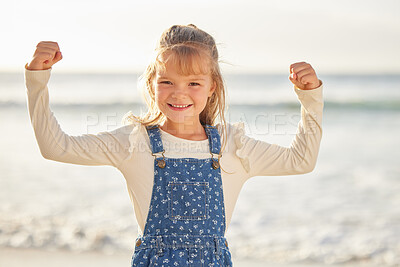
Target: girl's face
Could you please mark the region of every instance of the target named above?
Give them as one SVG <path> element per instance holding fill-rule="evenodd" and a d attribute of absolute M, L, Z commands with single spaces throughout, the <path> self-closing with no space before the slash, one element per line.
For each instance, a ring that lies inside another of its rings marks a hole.
<path fill-rule="evenodd" d="M 165 71 L 157 71 L 154 81 L 156 103 L 158 107 L 167 118 L 166 125 L 174 125 L 183 124 L 189 127 L 196 127 L 200 126 L 199 114 L 203 111 L 206 105 L 208 97 L 212 96 L 212 95 L 215 90 L 216 84 L 212 79 L 210 74 L 204 75 L 204 74 L 184 76 L 179 74 L 178 70 L 172 60 L 167 61 Z"/>

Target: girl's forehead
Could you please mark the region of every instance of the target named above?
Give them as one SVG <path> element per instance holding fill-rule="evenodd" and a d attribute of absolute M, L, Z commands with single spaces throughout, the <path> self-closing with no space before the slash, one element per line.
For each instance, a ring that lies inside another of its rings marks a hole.
<path fill-rule="evenodd" d="M 161 72 L 156 72 L 156 78 L 161 79 L 179 79 L 181 78 L 189 80 L 192 79 L 203 80 L 207 80 L 209 77 L 211 80 L 211 76 L 210 74 L 192 73 L 194 74 L 185 75 L 174 72 L 169 72 L 159 71 Z"/>
<path fill-rule="evenodd" d="M 161 76 L 170 75 L 193 76 L 205 76 L 209 75 L 211 70 L 209 62 L 206 58 L 202 58 L 198 56 L 193 56 L 193 55 L 185 57 L 180 57 L 173 53 L 161 56 L 159 63 L 156 67 L 156 71 L 157 75 Z"/>
<path fill-rule="evenodd" d="M 211 77 L 206 75 L 195 75 L 197 74 L 191 75 L 172 75 L 168 73 L 157 73 L 156 78 L 157 79 L 175 79 L 192 80 L 201 80 L 205 81 L 209 79 L 211 79 Z"/>
<path fill-rule="evenodd" d="M 169 77 L 182 76 L 193 77 L 193 78 L 197 77 L 201 77 L 203 78 L 210 75 L 210 71 L 206 72 L 202 71 L 202 69 L 193 67 L 192 70 L 183 70 L 179 68 L 179 65 L 168 64 L 163 68 L 157 68 L 156 73 L 157 76 L 162 77 Z"/>

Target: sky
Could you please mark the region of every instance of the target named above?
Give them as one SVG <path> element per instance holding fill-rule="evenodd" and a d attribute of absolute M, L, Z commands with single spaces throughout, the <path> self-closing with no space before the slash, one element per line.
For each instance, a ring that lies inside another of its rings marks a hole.
<path fill-rule="evenodd" d="M 143 72 L 150 59 L 158 39 L 164 30 L 175 24 L 187 24 L 192 23 L 212 35 L 218 44 L 222 70 L 226 73 L 289 73 L 290 64 L 303 61 L 310 63 L 318 73 L 331 74 L 383 74 L 400 73 L 400 20 L 398 14 L 400 7 L 400 1 L 396 0 L 373 1 L 369 0 L 275 0 L 271 1 L 203 0 L 199 1 L 185 0 L 149 0 L 145 1 L 127 0 L 71 0 L 67 1 L 53 0 L 16 0 L 2 2 L 0 10 L 0 28 L 1 32 L 0 53 L 0 72 L 14 72 L 22 71 L 25 64 L 31 60 L 37 43 L 41 41 L 54 41 L 58 43 L 64 58 L 52 68 L 62 72 Z"/>

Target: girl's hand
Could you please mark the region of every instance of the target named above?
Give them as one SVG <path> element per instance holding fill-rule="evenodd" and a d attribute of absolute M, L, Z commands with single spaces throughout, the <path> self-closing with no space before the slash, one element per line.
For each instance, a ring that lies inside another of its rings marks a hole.
<path fill-rule="evenodd" d="M 305 62 L 299 62 L 290 65 L 290 72 L 289 79 L 294 85 L 300 89 L 305 90 L 309 90 L 314 89 L 320 86 L 321 84 L 320 80 L 318 79 L 314 69 L 313 69 L 311 65 Z"/>
<path fill-rule="evenodd" d="M 29 70 L 43 70 L 51 68 L 52 66 L 53 65 L 62 59 L 62 55 L 60 51 L 60 49 L 57 43 L 55 42 L 45 41 L 41 41 L 43 42 L 39 42 L 34 53 L 32 61 L 25 67 Z"/>

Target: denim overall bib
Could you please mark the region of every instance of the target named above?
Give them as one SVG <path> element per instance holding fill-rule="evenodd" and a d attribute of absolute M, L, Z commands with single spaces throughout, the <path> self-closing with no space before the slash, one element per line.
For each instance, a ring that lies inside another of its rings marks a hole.
<path fill-rule="evenodd" d="M 226 227 L 225 222 L 225 212 L 221 174 L 221 170 L 219 166 L 218 155 L 221 147 L 219 134 L 215 126 L 203 125 L 208 138 L 211 157 L 206 159 L 188 158 L 168 158 L 164 156 L 164 152 L 159 125 L 146 127 L 150 142 L 152 153 L 155 158 L 154 163 L 154 181 L 149 211 L 143 235 L 136 238 L 135 250 L 132 257 L 131 266 L 189 266 L 197 267 L 220 266 L 232 266 L 231 256 L 227 241 L 224 235 Z M 213 154 L 217 154 L 215 159 Z"/>

